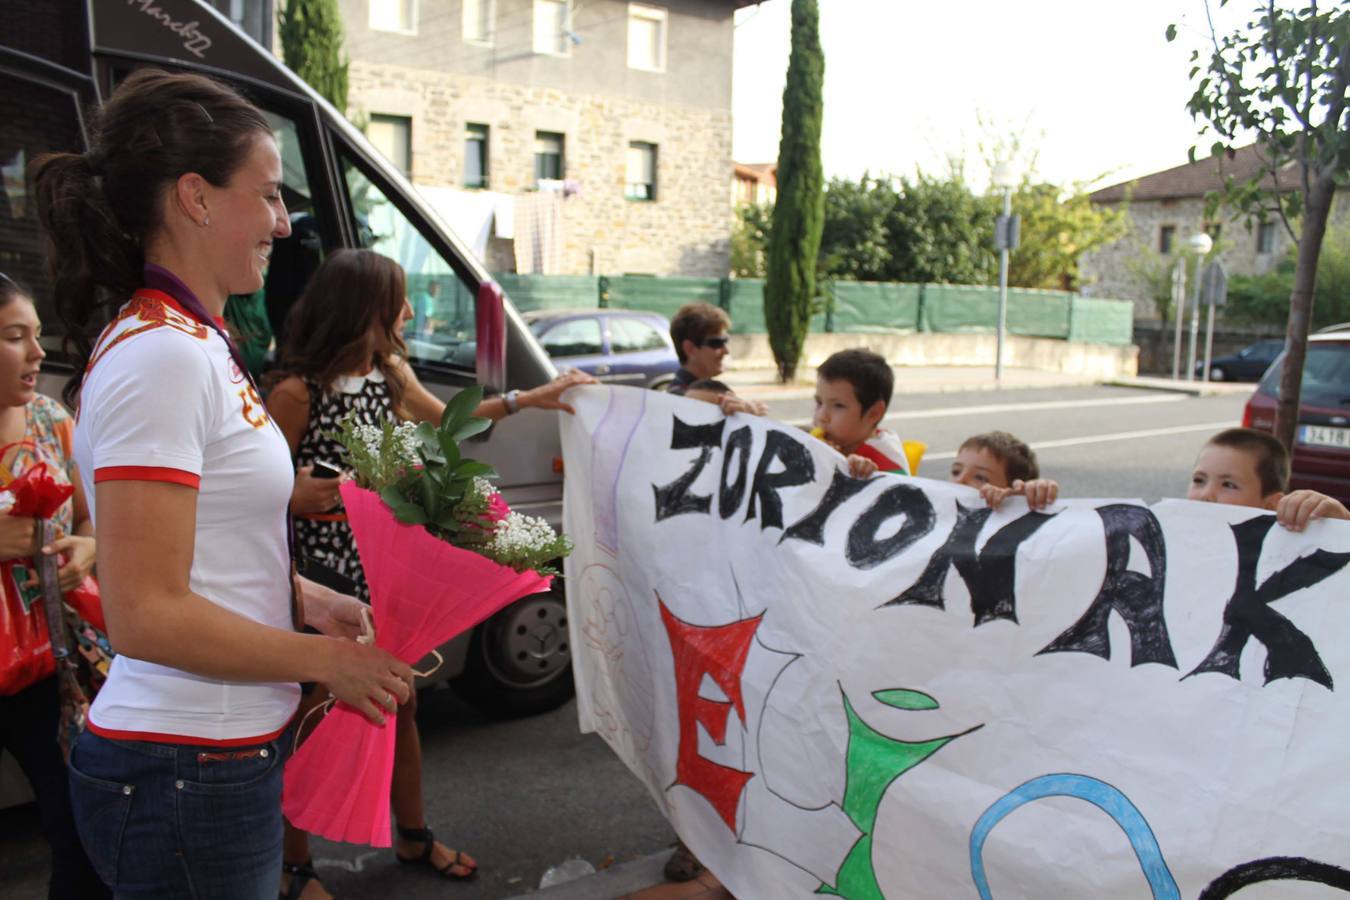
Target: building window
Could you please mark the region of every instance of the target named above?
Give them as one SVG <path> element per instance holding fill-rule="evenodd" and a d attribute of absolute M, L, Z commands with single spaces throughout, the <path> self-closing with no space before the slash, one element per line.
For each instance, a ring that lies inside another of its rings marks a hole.
<path fill-rule="evenodd" d="M 486 124 L 467 123 L 465 135 L 465 151 L 464 186 L 472 188 L 486 188 L 488 184 L 488 156 L 489 128 Z"/>
<path fill-rule="evenodd" d="M 366 131 L 367 137 L 374 146 L 407 177 L 411 172 L 411 117 L 379 114 L 371 114 Z"/>
<path fill-rule="evenodd" d="M 642 142 L 630 142 L 627 151 L 625 196 L 629 199 L 636 200 L 651 201 L 656 199 L 656 166 L 657 148 L 655 144 Z"/>
<path fill-rule="evenodd" d="M 416 8 L 416 0 L 369 0 L 369 26 L 375 30 L 415 34 L 417 29 Z"/>
<path fill-rule="evenodd" d="M 667 11 L 663 8 L 634 3 L 630 3 L 628 9 L 628 67 L 635 69 L 664 73 L 666 66 L 666 45 Z"/>
<path fill-rule="evenodd" d="M 1266 222 L 1258 225 L 1256 240 L 1256 252 L 1259 254 L 1270 254 L 1274 252 L 1275 245 L 1276 229 L 1275 223 Z"/>
<path fill-rule="evenodd" d="M 462 34 L 463 40 L 476 43 L 491 44 L 493 39 L 493 22 L 495 10 L 495 0 L 463 0 L 462 21 Z"/>
<path fill-rule="evenodd" d="M 1159 253 L 1166 255 L 1174 252 L 1174 248 L 1176 232 L 1176 227 L 1172 225 L 1164 225 L 1160 227 L 1158 245 Z"/>
<path fill-rule="evenodd" d="M 570 15 L 570 0 L 534 0 L 533 39 L 533 48 L 535 53 L 552 55 L 566 55 L 570 54 L 571 38 Z"/>
<path fill-rule="evenodd" d="M 558 180 L 563 179 L 564 167 L 564 135 L 560 133 L 542 132 L 536 132 L 535 141 L 535 173 L 537 181 Z"/>

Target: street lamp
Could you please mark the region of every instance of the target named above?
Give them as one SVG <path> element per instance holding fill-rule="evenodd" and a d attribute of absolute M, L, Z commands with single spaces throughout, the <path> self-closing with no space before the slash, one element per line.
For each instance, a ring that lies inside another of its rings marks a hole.
<path fill-rule="evenodd" d="M 1213 240 L 1209 234 L 1200 231 L 1190 237 L 1188 241 L 1189 248 L 1196 256 L 1196 265 L 1190 323 L 1187 378 L 1188 382 L 1195 379 L 1196 354 L 1198 337 L 1201 282 L 1200 272 L 1204 259 L 1213 249 Z"/>
<path fill-rule="evenodd" d="M 1003 211 L 996 221 L 995 246 L 1000 252 L 999 291 L 995 377 L 997 383 L 1001 383 L 1003 368 L 1006 325 L 1009 251 L 1017 246 L 1018 238 L 1018 218 L 1011 215 L 1011 191 L 1017 184 L 1017 176 L 1010 162 L 1002 161 L 995 165 L 991 174 L 991 181 L 994 187 L 1001 189 L 1003 193 Z"/>

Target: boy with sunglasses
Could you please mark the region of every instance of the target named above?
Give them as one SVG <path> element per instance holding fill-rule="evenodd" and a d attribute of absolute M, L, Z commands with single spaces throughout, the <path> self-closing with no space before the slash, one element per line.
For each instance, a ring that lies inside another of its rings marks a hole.
<path fill-rule="evenodd" d="M 693 382 L 716 378 L 723 370 L 723 362 L 728 353 L 730 318 L 724 310 L 707 303 L 691 303 L 681 307 L 671 321 L 670 332 L 680 364 L 668 391 L 683 396 Z"/>

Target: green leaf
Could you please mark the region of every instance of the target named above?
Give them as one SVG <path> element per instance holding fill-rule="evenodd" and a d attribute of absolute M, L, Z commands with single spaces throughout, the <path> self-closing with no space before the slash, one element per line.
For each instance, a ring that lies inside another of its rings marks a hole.
<path fill-rule="evenodd" d="M 938 702 L 928 694 L 916 690 L 902 689 L 890 689 L 873 692 L 874 698 L 883 703 L 899 709 L 912 710 L 930 710 L 939 708 Z"/>
<path fill-rule="evenodd" d="M 1165 34 L 1166 41 L 1170 43 L 1170 42 L 1174 41 L 1177 35 L 1177 28 L 1175 24 L 1168 24 Z"/>
<path fill-rule="evenodd" d="M 455 470 L 456 478 L 471 478 L 475 477 L 496 478 L 498 474 L 494 467 L 476 460 L 464 460 Z"/>
<path fill-rule="evenodd" d="M 483 397 L 483 388 L 478 384 L 461 391 L 452 398 L 447 404 L 441 419 L 441 429 L 450 430 L 445 427 L 455 420 L 468 418 L 482 401 Z"/>
<path fill-rule="evenodd" d="M 491 419 L 484 417 L 470 417 L 465 424 L 461 426 L 454 432 L 452 439 L 456 442 L 462 441 L 473 436 L 481 433 L 489 429 L 493 423 Z"/>
<path fill-rule="evenodd" d="M 397 486 L 389 486 L 380 491 L 380 497 L 390 508 L 398 519 L 406 524 L 419 525 L 425 524 L 428 520 L 426 513 L 422 508 L 407 500 L 403 494 Z"/>

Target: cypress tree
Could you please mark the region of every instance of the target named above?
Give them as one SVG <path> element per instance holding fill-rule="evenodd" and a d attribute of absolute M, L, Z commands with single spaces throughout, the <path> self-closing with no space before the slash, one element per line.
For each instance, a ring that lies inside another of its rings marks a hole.
<path fill-rule="evenodd" d="M 773 212 L 767 259 L 764 307 L 769 339 L 781 382 L 792 380 L 809 326 L 816 286 L 816 267 L 824 220 L 823 170 L 819 153 L 823 111 L 824 59 L 819 37 L 817 0 L 793 0 L 791 10 L 791 50 L 784 93 L 778 172 L 778 196 Z"/>
<path fill-rule="evenodd" d="M 341 56 L 344 34 L 336 0 L 288 0 L 280 16 L 279 31 L 285 64 L 345 115 L 347 108 L 348 82 L 348 62 Z"/>

